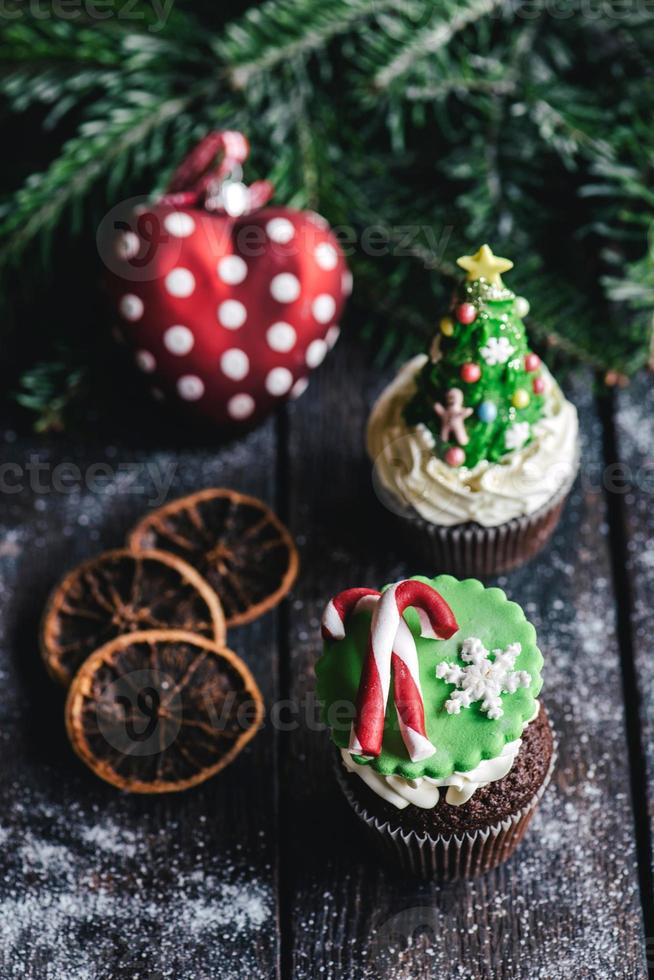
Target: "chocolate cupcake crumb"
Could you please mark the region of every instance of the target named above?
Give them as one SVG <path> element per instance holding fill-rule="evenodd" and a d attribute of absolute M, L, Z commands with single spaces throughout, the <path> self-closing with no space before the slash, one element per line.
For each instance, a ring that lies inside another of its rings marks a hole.
<path fill-rule="evenodd" d="M 346 771 L 339 760 L 349 791 L 370 817 L 374 817 L 381 822 L 387 821 L 391 827 L 400 826 L 404 832 L 413 831 L 435 837 L 476 831 L 498 823 L 520 810 L 534 797 L 546 778 L 553 752 L 553 735 L 545 707 L 541 704 L 538 716 L 524 731 L 520 750 L 508 774 L 503 778 L 476 790 L 470 800 L 458 807 L 446 803 L 447 786 L 442 788 L 438 804 L 434 808 L 425 809 L 412 805 L 400 810 L 377 795 L 354 773 Z"/>

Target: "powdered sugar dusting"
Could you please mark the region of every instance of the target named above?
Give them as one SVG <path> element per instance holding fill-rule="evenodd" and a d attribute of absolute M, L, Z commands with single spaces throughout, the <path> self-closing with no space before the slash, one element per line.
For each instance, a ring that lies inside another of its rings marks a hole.
<path fill-rule="evenodd" d="M 262 429 L 221 452 L 163 449 L 155 453 L 135 448 L 66 444 L 55 439 L 34 449 L 35 438 L 6 439 L 3 457 L 17 467 L 18 492 L 5 496 L 0 517 L 0 733 L 2 785 L 0 793 L 0 980 L 210 980 L 238 980 L 267 976 L 276 956 L 276 902 L 265 808 L 251 814 L 231 769 L 189 794 L 144 800 L 119 794 L 83 772 L 65 739 L 62 694 L 47 678 L 38 656 L 38 621 L 48 591 L 66 570 L 103 547 L 120 547 L 127 530 L 144 512 L 168 499 L 205 486 L 228 485 L 265 496 L 273 467 L 271 434 Z M 255 624 L 253 647 L 268 658 L 267 640 Z"/>
<path fill-rule="evenodd" d="M 138 835 L 134 832 L 121 827 L 111 822 L 105 822 L 82 827 L 80 831 L 80 837 L 84 843 L 91 845 L 105 853 L 130 857 L 134 857 L 137 851 Z"/>
<path fill-rule="evenodd" d="M 154 834 L 139 833 L 100 813 L 88 813 L 76 804 L 59 810 L 32 795 L 28 806 L 14 807 L 2 832 L 5 869 L 0 906 L 0 975 L 4 978 L 22 977 L 28 957 L 33 975 L 48 980 L 92 980 L 117 974 L 153 977 L 159 980 L 205 980 L 208 947 L 214 947 L 221 963 L 220 976 L 228 980 L 257 975 L 256 944 L 262 941 L 262 930 L 270 931 L 274 922 L 274 901 L 269 885 L 258 880 L 252 868 L 202 853 L 193 863 L 176 842 L 181 828 L 174 821 Z M 166 857 L 155 881 L 149 872 L 163 853 Z M 42 964 L 42 972 L 35 971 L 32 963 Z"/>
<path fill-rule="evenodd" d="M 618 448 L 629 488 L 624 497 L 628 535 L 628 565 L 630 572 L 633 604 L 632 617 L 634 655 L 640 688 L 640 703 L 641 733 L 648 776 L 648 804 L 650 819 L 654 828 L 654 676 L 651 651 L 654 622 L 654 395 L 650 376 L 641 376 L 635 380 L 629 388 L 619 394 L 616 424 Z"/>

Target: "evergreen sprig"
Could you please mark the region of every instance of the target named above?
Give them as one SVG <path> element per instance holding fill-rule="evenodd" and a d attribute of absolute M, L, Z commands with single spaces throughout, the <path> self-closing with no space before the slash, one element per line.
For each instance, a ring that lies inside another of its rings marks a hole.
<path fill-rule="evenodd" d="M 11 113 L 27 115 L 47 131 L 53 157 L 41 172 L 23 174 L 23 183 L 0 204 L 0 269 L 21 269 L 26 252 L 49 258 L 48 243 L 55 237 L 60 246 L 77 235 L 92 242 L 98 215 L 120 199 L 160 188 L 191 144 L 211 128 L 244 128 L 253 142 L 249 175 L 273 180 L 280 203 L 317 208 L 355 243 L 350 257 L 366 336 L 381 355 L 406 354 L 424 344 L 449 296 L 454 257 L 486 241 L 516 261 L 510 284 L 530 298 L 533 315 L 530 326 L 535 338 L 614 376 L 629 375 L 653 360 L 654 268 L 650 230 L 654 199 L 654 132 L 650 124 L 654 90 L 654 22 L 634 7 L 607 0 L 593 10 L 571 0 L 554 8 L 542 0 L 310 0 L 266 0 L 225 25 L 212 7 L 179 1 L 165 22 L 158 22 L 152 4 L 138 1 L 123 18 L 118 0 L 99 24 L 92 17 L 39 19 L 26 12 L 0 28 L 0 98 Z M 56 385 L 84 398 L 78 357 L 67 359 L 65 330 L 46 361 L 27 372 L 21 402 L 46 418 L 61 418 L 66 402 Z M 376 231 L 375 248 L 365 246 L 371 227 Z M 66 363 L 77 382 L 65 385 Z"/>

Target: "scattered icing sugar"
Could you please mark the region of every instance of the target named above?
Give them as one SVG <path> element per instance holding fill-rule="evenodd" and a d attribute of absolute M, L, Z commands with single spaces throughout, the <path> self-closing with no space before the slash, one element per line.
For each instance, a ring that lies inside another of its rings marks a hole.
<path fill-rule="evenodd" d="M 17 805 L 10 813 L 10 826 L 0 826 L 6 868 L 0 902 L 0 976 L 10 978 L 22 976 L 29 958 L 31 974 L 49 980 L 96 980 L 111 963 L 116 973 L 133 969 L 136 977 L 147 964 L 146 976 L 162 980 L 205 980 L 208 949 L 213 947 L 220 959 L 220 980 L 233 980 L 257 975 L 256 947 L 264 928 L 269 934 L 274 924 L 274 899 L 270 886 L 258 880 L 252 869 L 219 856 L 199 854 L 196 862 L 181 850 L 181 826 L 173 819 L 154 835 L 135 831 L 100 813 L 89 813 L 76 804 L 59 809 L 32 795 L 27 805 Z M 156 882 L 148 873 L 158 854 Z M 198 853 L 198 839 L 191 845 L 193 854 Z M 34 972 L 34 962 L 43 970 Z"/>
<path fill-rule="evenodd" d="M 107 853 L 132 857 L 136 854 L 137 849 L 138 835 L 132 831 L 120 827 L 113 823 L 109 822 L 102 824 L 95 824 L 81 829 L 80 836 L 83 842 L 93 846 Z"/>
<path fill-rule="evenodd" d="M 256 868 L 232 837 L 224 842 L 216 828 L 217 797 L 207 785 L 207 815 L 183 819 L 188 799 L 137 801 L 83 783 L 65 738 L 60 694 L 48 681 L 35 649 L 38 619 L 47 594 L 64 570 L 103 548 L 119 546 L 125 531 L 150 507 L 206 485 L 247 486 L 260 495 L 266 490 L 252 485 L 252 459 L 270 456 L 270 425 L 218 453 L 168 449 L 146 454 L 139 448 L 96 448 L 65 493 L 55 491 L 61 450 L 41 448 L 34 455 L 46 468 L 29 473 L 24 464 L 32 459 L 33 439 L 3 437 L 4 458 L 21 465 L 24 492 L 6 497 L 0 520 L 0 674 L 3 685 L 1 740 L 3 763 L 2 800 L 0 804 L 0 977 L 4 980 L 112 980 L 116 977 L 144 980 L 240 980 L 260 977 L 262 963 L 274 962 L 276 909 L 270 868 L 257 857 Z M 108 481 L 90 467 L 109 466 Z M 44 492 L 30 489 L 37 476 Z M 267 833 L 260 850 L 269 850 Z"/>

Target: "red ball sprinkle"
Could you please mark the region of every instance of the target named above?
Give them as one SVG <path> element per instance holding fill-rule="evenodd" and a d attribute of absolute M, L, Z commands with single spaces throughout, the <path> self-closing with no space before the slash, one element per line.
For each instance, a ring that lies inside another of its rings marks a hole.
<path fill-rule="evenodd" d="M 468 383 L 475 383 L 481 378 L 481 369 L 476 363 L 468 362 L 461 367 L 460 374 L 462 380 Z"/>
<path fill-rule="evenodd" d="M 536 371 L 540 367 L 541 361 L 540 357 L 534 353 L 529 353 L 525 358 L 525 368 L 528 372 L 532 372 Z"/>
<path fill-rule="evenodd" d="M 545 380 L 541 377 L 537 377 L 533 379 L 532 386 L 535 394 L 542 394 L 545 392 L 546 388 Z"/>
<path fill-rule="evenodd" d="M 465 453 L 463 449 L 457 446 L 458 447 L 452 447 L 446 451 L 444 459 L 447 464 L 453 467 L 461 466 L 465 460 Z"/>
<path fill-rule="evenodd" d="M 465 302 L 458 305 L 455 312 L 458 320 L 461 324 L 465 324 L 467 325 L 473 322 L 477 316 L 477 312 L 476 307 L 471 303 Z"/>

